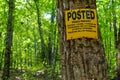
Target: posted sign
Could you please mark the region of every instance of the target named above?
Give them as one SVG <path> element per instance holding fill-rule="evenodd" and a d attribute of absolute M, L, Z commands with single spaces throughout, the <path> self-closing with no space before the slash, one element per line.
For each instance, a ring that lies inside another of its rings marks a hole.
<path fill-rule="evenodd" d="M 66 26 L 66 30 L 67 40 L 72 39 L 85 37 L 90 38 L 96 38 L 96 39 L 98 38 L 97 31 L 97 19 L 96 10 L 94 9 L 77 9 L 73 10 L 67 10 L 65 13 Z"/>

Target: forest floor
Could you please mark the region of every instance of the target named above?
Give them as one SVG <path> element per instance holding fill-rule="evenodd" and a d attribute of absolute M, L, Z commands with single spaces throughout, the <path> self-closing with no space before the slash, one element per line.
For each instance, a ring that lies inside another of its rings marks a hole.
<path fill-rule="evenodd" d="M 16 69 L 12 69 L 10 75 L 10 80 L 52 80 L 49 78 L 53 78 L 51 77 L 47 77 L 49 76 L 45 74 L 44 71 L 39 71 L 41 70 L 36 71 L 32 72 L 34 71 L 22 70 Z M 4 72 L 0 71 L 0 80 L 3 80 L 1 79 L 2 75 L 2 73 Z M 61 80 L 59 76 L 57 76 L 55 80 Z"/>

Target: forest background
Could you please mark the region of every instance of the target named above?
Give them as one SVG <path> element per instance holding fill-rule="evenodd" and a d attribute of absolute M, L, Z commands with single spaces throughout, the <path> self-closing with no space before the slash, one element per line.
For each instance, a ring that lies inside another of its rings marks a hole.
<path fill-rule="evenodd" d="M 59 41 L 58 30 L 56 12 L 56 1 L 54 0 L 39 0 L 36 4 L 35 0 L 16 0 L 15 3 L 14 15 L 14 19 L 13 24 L 14 22 L 13 35 L 12 53 L 11 56 L 11 65 L 10 69 L 12 78 L 17 79 L 21 78 L 22 79 L 28 79 L 35 80 L 40 78 L 43 80 L 59 80 L 60 76 L 60 56 Z M 107 59 L 108 69 L 108 76 L 112 79 L 116 76 L 117 58 L 117 52 L 118 54 L 117 45 L 118 40 L 120 33 L 119 35 L 120 27 L 120 0 L 97 0 L 97 4 L 98 22 L 101 31 L 102 37 L 102 41 L 104 46 L 105 54 Z M 1 77 L 4 64 L 5 41 L 6 32 L 7 25 L 6 27 L 8 15 L 8 2 L 5 0 L 0 0 L 0 28 L 0 77 Z"/>

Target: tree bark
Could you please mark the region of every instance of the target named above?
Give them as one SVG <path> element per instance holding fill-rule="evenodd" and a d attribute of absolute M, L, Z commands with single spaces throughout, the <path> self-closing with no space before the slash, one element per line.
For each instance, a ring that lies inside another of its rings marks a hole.
<path fill-rule="evenodd" d="M 8 5 L 9 3 L 9 8 L 8 17 L 7 30 L 5 42 L 6 47 L 5 45 L 5 52 L 4 63 L 3 76 L 3 80 L 8 80 L 10 76 L 10 58 L 12 51 L 11 49 L 12 45 L 13 29 L 13 16 L 14 6 L 14 2 L 16 1 L 12 0 L 9 0 Z"/>
<path fill-rule="evenodd" d="M 81 38 L 70 40 L 66 40 L 65 16 L 65 10 L 77 9 L 84 8 L 90 8 L 95 9 L 96 7 L 96 0 L 57 0 L 57 14 L 59 30 L 60 41 L 61 55 L 61 68 L 62 80 L 107 80 L 107 66 L 106 62 L 105 55 L 102 43 L 101 42 L 100 35 L 100 31 L 98 31 L 99 39 Z"/>

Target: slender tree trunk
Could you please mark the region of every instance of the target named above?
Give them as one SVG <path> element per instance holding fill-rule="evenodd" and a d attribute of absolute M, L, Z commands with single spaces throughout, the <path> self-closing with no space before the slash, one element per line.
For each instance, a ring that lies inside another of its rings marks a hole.
<path fill-rule="evenodd" d="M 117 80 L 120 80 L 120 21 L 119 23 L 119 27 L 118 40 L 118 44 L 117 42 L 118 46 L 117 45 L 118 49 L 117 60 Z"/>
<path fill-rule="evenodd" d="M 50 40 L 51 42 L 50 41 L 51 47 L 51 51 L 50 58 L 51 56 L 50 64 L 52 65 L 51 78 L 53 80 L 55 80 L 55 75 L 54 77 L 55 71 L 56 66 L 55 68 L 56 65 L 56 59 L 55 61 L 56 57 L 56 54 L 55 49 L 56 51 L 55 47 L 56 35 L 56 26 L 54 25 L 55 21 L 54 23 L 55 13 L 55 5 L 54 7 L 55 3 L 54 4 L 55 0 L 52 0 L 52 4 L 51 13 L 51 20 L 50 31 L 49 35 L 55 34 L 52 36 L 48 36 L 52 39 Z M 48 50 L 50 46 L 48 45 L 49 46 L 48 48 Z"/>
<path fill-rule="evenodd" d="M 54 49 L 54 44 L 56 44 L 54 42 L 56 34 L 54 34 L 54 31 L 55 31 L 54 18 L 55 18 L 54 0 L 52 0 L 52 8 L 51 8 L 51 20 L 50 21 L 52 22 L 50 23 L 49 34 L 48 34 L 48 44 L 47 45 L 49 46 L 47 47 L 47 62 L 49 65 L 55 64 L 53 63 L 53 60 L 56 58 L 54 56 L 55 53 L 54 53 L 55 49 Z M 51 35 L 50 37 L 49 35 Z M 54 34 L 54 35 L 53 34 Z"/>
<path fill-rule="evenodd" d="M 114 34 L 114 44 L 116 49 L 117 47 L 117 27 L 116 22 L 117 24 L 116 18 L 117 20 L 116 16 L 115 7 L 115 1 L 113 0 L 111 0 L 112 4 L 112 10 L 113 22 Z"/>
<path fill-rule="evenodd" d="M 115 48 L 118 49 L 117 58 L 116 56 L 117 60 L 117 71 L 116 69 L 117 73 L 117 80 L 120 80 L 120 24 L 119 27 L 119 31 L 118 33 L 117 26 L 117 19 L 115 9 L 116 5 L 115 4 L 115 0 L 111 0 L 112 5 L 112 9 L 113 21 L 114 34 L 114 38 Z"/>
<path fill-rule="evenodd" d="M 38 5 L 39 1 L 38 0 L 34 0 L 37 13 L 37 21 L 39 30 L 39 34 L 41 42 L 41 56 L 43 57 L 41 57 L 44 61 L 45 53 L 45 44 L 43 36 L 43 34 L 41 26 L 42 26 L 41 19 L 40 14 L 41 16 L 39 8 L 39 3 Z"/>
<path fill-rule="evenodd" d="M 36 67 L 37 63 L 37 41 L 35 33 L 34 35 L 34 64 Z M 35 32 L 35 28 L 34 27 L 33 34 Z"/>
<path fill-rule="evenodd" d="M 110 23 L 109 24 L 110 28 L 110 32 L 112 32 L 112 18 L 111 20 L 112 16 L 111 18 L 112 13 L 110 11 Z M 111 62 L 112 62 L 110 57 L 111 57 L 110 53 L 107 54 L 109 54 L 108 57 L 109 57 L 108 60 L 109 61 L 108 64 L 110 67 L 111 70 Z M 110 47 L 110 52 L 112 49 L 112 37 L 110 37 L 110 43 L 109 41 Z M 110 2 L 111 4 L 111 1 Z"/>
<path fill-rule="evenodd" d="M 61 68 L 62 80 L 107 80 L 107 68 L 105 56 L 104 50 L 101 42 L 100 37 L 98 40 L 94 39 L 83 38 L 79 39 L 68 40 L 67 42 L 66 38 L 66 34 L 65 21 L 65 10 L 74 9 L 86 8 L 91 8 L 95 9 L 96 7 L 96 0 L 57 0 L 58 21 L 59 31 L 60 38 L 61 56 Z M 99 34 L 100 36 L 100 31 Z"/>
<path fill-rule="evenodd" d="M 8 80 L 10 76 L 10 56 L 12 52 L 11 50 L 12 44 L 13 30 L 13 16 L 14 6 L 14 2 L 16 1 L 12 0 L 9 0 L 8 4 L 9 2 L 9 8 L 8 19 L 7 28 L 7 32 L 5 42 L 6 48 L 5 46 L 5 51 L 4 64 L 3 76 L 3 80 Z"/>
<path fill-rule="evenodd" d="M 0 69 L 1 71 L 3 67 L 3 63 L 4 53 L 4 48 L 3 51 L 1 53 L 0 65 Z"/>

